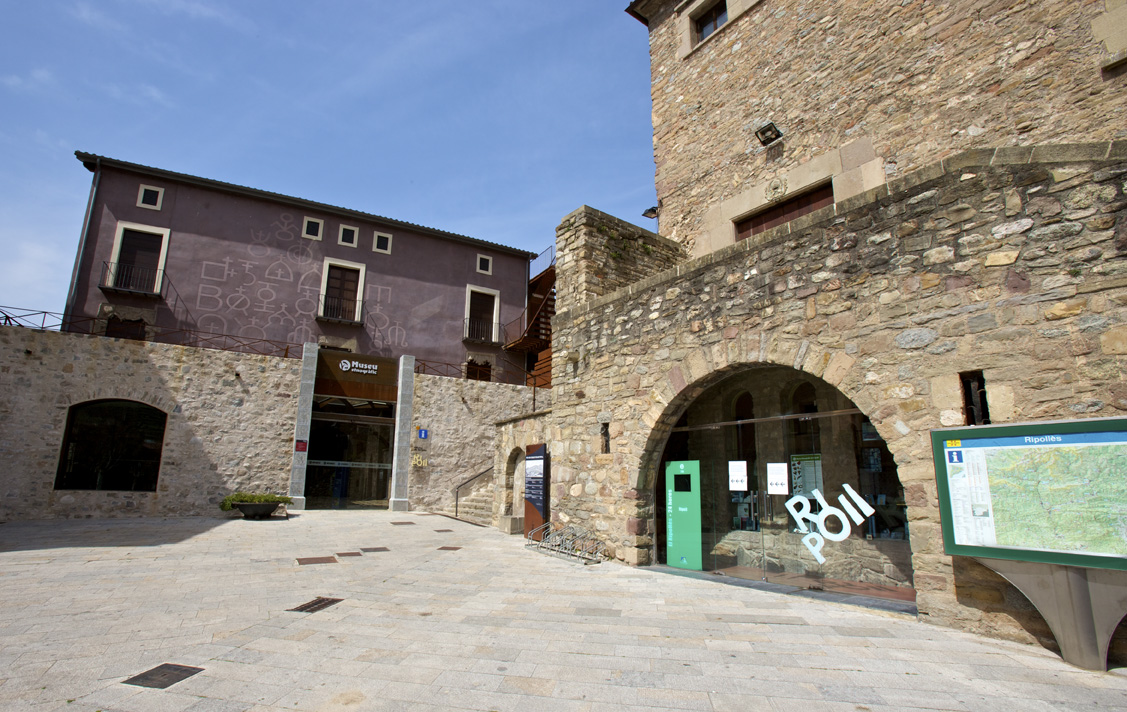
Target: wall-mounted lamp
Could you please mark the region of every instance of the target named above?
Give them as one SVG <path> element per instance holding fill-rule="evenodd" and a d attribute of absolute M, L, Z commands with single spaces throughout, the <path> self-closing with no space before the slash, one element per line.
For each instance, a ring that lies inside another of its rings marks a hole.
<path fill-rule="evenodd" d="M 658 218 L 658 206 L 652 206 L 654 207 L 647 208 L 641 215 L 646 218 L 654 219 Z"/>
<path fill-rule="evenodd" d="M 755 134 L 757 138 L 763 146 L 767 146 L 780 139 L 783 134 L 773 122 L 769 122 L 756 130 Z"/>

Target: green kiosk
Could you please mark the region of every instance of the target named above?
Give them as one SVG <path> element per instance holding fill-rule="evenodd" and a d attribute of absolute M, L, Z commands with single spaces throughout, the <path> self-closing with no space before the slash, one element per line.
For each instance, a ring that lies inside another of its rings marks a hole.
<path fill-rule="evenodd" d="M 667 463 L 665 476 L 666 498 L 666 530 L 667 562 L 669 566 L 692 570 L 702 570 L 702 539 L 700 489 L 700 461 L 678 461 Z"/>

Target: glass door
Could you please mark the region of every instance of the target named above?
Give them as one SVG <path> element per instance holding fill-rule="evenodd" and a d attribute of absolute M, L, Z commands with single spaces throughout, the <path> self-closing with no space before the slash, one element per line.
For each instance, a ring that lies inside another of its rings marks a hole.
<path fill-rule="evenodd" d="M 393 421 L 381 418 L 314 416 L 311 426 L 306 478 L 306 506 L 311 509 L 387 508 L 392 466 Z"/>

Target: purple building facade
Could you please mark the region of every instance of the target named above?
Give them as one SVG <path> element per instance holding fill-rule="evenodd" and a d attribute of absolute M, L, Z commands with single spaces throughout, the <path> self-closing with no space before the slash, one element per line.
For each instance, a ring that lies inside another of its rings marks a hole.
<path fill-rule="evenodd" d="M 95 175 L 67 303 L 66 319 L 76 330 L 149 339 L 154 331 L 188 331 L 320 346 L 387 358 L 410 354 L 420 361 L 473 370 L 485 366 L 485 381 L 509 364 L 501 348 L 504 325 L 520 319 L 526 305 L 530 253 L 481 240 L 334 206 L 78 152 L 75 156 Z"/>

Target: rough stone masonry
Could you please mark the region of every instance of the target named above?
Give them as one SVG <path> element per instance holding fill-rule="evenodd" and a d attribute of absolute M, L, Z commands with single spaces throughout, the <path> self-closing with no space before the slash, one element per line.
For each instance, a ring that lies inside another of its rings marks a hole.
<path fill-rule="evenodd" d="M 638 565 L 651 562 L 654 485 L 662 448 L 677 417 L 704 388 L 745 365 L 766 363 L 792 367 L 834 385 L 870 418 L 894 455 L 908 503 L 915 588 L 921 618 L 1013 639 L 1050 641 L 1047 627 L 1021 594 L 975 561 L 944 555 L 929 437 L 930 429 L 963 423 L 959 372 L 984 371 L 993 423 L 1119 415 L 1127 410 L 1127 141 L 969 150 L 709 255 L 671 267 L 607 294 L 568 294 L 554 320 L 552 516 L 598 533 L 621 560 Z M 585 228 L 561 231 L 557 238 L 559 281 L 567 284 L 585 249 L 585 235 L 600 240 L 596 212 L 586 208 Z M 621 269 L 635 275 L 639 258 L 660 269 L 663 262 L 642 247 L 663 239 L 638 228 L 629 231 L 609 217 L 602 223 L 636 255 Z M 602 283 L 616 284 L 618 260 L 601 260 Z M 601 454 L 600 424 L 609 423 L 612 451 Z"/>

